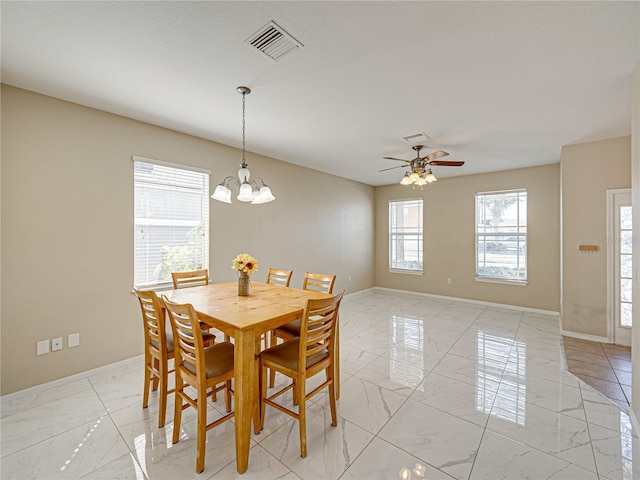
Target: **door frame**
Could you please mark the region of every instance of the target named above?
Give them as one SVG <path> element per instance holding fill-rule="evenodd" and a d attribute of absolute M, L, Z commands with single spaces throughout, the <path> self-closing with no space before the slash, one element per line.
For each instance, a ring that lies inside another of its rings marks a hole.
<path fill-rule="evenodd" d="M 615 223 L 616 216 L 614 208 L 615 206 L 615 200 L 617 195 L 627 194 L 631 195 L 631 188 L 626 188 L 622 189 L 614 189 L 606 191 L 606 196 L 607 250 L 607 336 L 609 343 L 615 343 L 615 330 L 616 326 L 615 321 L 615 312 L 617 299 L 615 293 L 617 279 L 614 279 L 615 272 L 616 252 L 616 243 L 618 240 L 618 227 Z"/>

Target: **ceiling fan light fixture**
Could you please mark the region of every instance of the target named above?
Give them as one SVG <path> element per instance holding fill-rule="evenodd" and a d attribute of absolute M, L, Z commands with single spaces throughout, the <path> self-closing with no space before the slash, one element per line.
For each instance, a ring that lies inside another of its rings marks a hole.
<path fill-rule="evenodd" d="M 419 177 L 417 181 L 416 180 L 415 185 L 419 186 L 423 186 L 427 184 L 429 182 L 423 177 Z"/>
<path fill-rule="evenodd" d="M 403 186 L 411 185 L 415 188 L 416 185 L 421 187 L 434 182 L 438 180 L 429 167 L 432 165 L 437 166 L 444 166 L 459 167 L 464 165 L 465 161 L 445 161 L 437 160 L 450 154 L 442 150 L 437 150 L 426 156 L 421 157 L 421 149 L 425 146 L 421 145 L 415 145 L 411 148 L 416 152 L 416 156 L 413 160 L 408 160 L 392 157 L 383 157 L 383 159 L 403 162 L 405 164 L 380 170 L 382 172 L 397 168 L 406 168 L 404 175 L 400 182 Z"/>
<path fill-rule="evenodd" d="M 408 172 L 405 172 L 405 174 L 401 180 L 400 183 L 402 185 L 410 185 L 413 183 L 410 177 Z"/>

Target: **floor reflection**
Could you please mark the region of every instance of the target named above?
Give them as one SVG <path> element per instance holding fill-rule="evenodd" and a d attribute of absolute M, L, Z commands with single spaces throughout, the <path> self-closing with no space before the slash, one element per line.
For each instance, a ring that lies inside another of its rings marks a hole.
<path fill-rule="evenodd" d="M 509 338 L 479 330 L 477 334 L 478 378 L 478 385 L 485 388 L 478 388 L 477 405 L 478 410 L 521 425 L 525 425 L 526 413 L 526 346 L 523 342 L 515 341 Z M 487 395 L 487 390 L 496 392 L 501 381 L 502 388 L 495 399 L 495 403 L 489 403 L 493 397 Z"/>
<path fill-rule="evenodd" d="M 409 480 L 413 478 L 425 478 L 426 469 L 425 465 L 419 464 L 421 463 L 416 463 L 412 470 L 411 468 L 403 467 L 401 468 L 399 474 L 399 478 L 403 480 Z"/>
<path fill-rule="evenodd" d="M 391 342 L 393 345 L 402 344 L 402 354 L 403 358 L 409 357 L 414 361 L 416 365 L 422 365 L 424 360 L 425 329 L 424 320 L 421 318 L 406 316 L 392 315 L 390 321 L 391 333 L 390 331 Z M 390 354 L 389 371 L 390 379 L 397 383 L 413 388 L 422 381 L 423 375 L 416 376 L 416 370 L 407 366 L 406 362 L 399 361 L 400 350 L 396 349 Z"/>

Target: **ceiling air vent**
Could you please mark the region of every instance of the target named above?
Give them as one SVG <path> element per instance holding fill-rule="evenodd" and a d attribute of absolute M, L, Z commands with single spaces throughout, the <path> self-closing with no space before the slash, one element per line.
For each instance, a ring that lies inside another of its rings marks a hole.
<path fill-rule="evenodd" d="M 414 145 L 415 144 L 422 144 L 422 145 L 426 144 L 429 139 L 430 141 L 430 138 L 426 133 L 422 132 L 419 133 L 403 137 L 404 140 L 410 144 Z"/>
<path fill-rule="evenodd" d="M 271 59 L 277 61 L 287 54 L 304 46 L 273 21 L 272 21 L 245 40 L 246 44 L 256 49 Z"/>

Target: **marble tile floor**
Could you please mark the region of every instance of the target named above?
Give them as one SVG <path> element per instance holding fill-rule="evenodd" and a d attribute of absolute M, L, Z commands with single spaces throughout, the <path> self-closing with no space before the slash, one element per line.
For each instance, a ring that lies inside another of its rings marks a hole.
<path fill-rule="evenodd" d="M 326 393 L 316 396 L 308 406 L 308 458 L 299 458 L 298 424 L 273 408 L 267 411 L 265 430 L 253 437 L 248 471 L 238 476 L 235 465 L 234 426 L 230 421 L 208 432 L 205 471 L 195 474 L 195 417 L 190 409 L 184 412 L 180 442 L 171 444 L 173 402 L 170 398 L 165 428 L 157 428 L 158 394 L 152 394 L 149 408 L 141 409 L 142 356 L 75 377 L 1 398 L 1 451 L 0 478 L 5 479 L 255 479 L 265 480 L 448 479 L 598 479 L 607 480 L 640 478 L 640 441 L 628 414 L 591 386 L 567 371 L 557 318 L 519 310 L 491 307 L 416 295 L 375 291 L 346 298 L 341 306 L 341 356 L 342 382 L 338 427 L 331 427 Z M 221 400 L 209 406 L 210 419 L 221 413 Z M 135 317 L 131 328 L 139 327 Z"/>
<path fill-rule="evenodd" d="M 632 380 L 631 369 L 631 348 L 627 347 L 584 340 L 567 337 L 563 337 L 563 345 L 568 368 L 570 372 L 597 390 L 625 410 L 630 409 Z"/>

